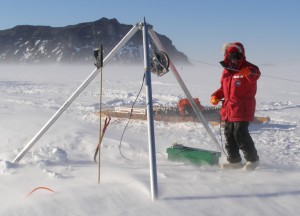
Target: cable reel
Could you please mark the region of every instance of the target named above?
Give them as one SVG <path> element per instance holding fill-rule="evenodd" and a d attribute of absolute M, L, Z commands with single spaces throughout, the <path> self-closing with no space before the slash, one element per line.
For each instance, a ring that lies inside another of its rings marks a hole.
<path fill-rule="evenodd" d="M 153 56 L 152 56 L 150 64 L 151 66 L 151 72 L 158 75 L 158 76 L 162 76 L 168 72 L 169 70 L 169 68 L 170 60 L 168 56 L 165 52 L 161 51 L 155 51 L 153 52 L 152 53 Z"/>

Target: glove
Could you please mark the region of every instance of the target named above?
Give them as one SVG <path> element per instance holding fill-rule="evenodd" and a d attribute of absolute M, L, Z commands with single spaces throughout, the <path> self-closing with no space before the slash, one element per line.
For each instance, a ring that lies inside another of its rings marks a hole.
<path fill-rule="evenodd" d="M 214 94 L 212 97 L 211 95 L 210 103 L 215 106 L 218 105 L 219 101 L 220 103 L 220 99 L 218 99 Z"/>
<path fill-rule="evenodd" d="M 241 75 L 245 77 L 247 77 L 251 72 L 251 71 L 247 66 L 246 68 L 242 68 L 239 73 Z"/>

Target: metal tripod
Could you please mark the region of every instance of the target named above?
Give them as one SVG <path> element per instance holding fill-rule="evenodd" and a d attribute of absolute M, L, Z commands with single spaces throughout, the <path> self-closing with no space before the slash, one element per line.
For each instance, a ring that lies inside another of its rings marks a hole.
<path fill-rule="evenodd" d="M 146 76 L 147 109 L 148 129 L 149 156 L 150 170 L 151 194 L 152 200 L 154 200 L 158 197 L 157 178 L 155 148 L 155 137 L 154 132 L 153 113 L 152 94 L 151 79 L 149 45 L 149 41 L 148 36 L 150 35 L 152 39 L 156 45 L 159 49 L 165 52 L 164 48 L 156 34 L 152 29 L 152 26 L 148 26 L 144 18 L 144 23 L 137 23 L 124 37 L 113 49 L 106 57 L 103 61 L 103 65 L 105 65 L 133 36 L 138 30 L 143 30 L 144 65 Z M 13 161 L 14 163 L 18 163 L 24 156 L 43 135 L 54 123 L 61 115 L 80 94 L 89 84 L 96 76 L 99 72 L 99 68 L 96 68 L 77 89 L 50 119 L 40 130 L 27 144 L 19 154 L 15 158 Z M 202 113 L 198 108 L 191 95 L 176 69 L 172 61 L 170 61 L 170 68 L 193 108 L 197 116 L 204 126 L 211 138 L 213 142 L 219 150 L 222 150 L 216 138 L 212 132 Z"/>

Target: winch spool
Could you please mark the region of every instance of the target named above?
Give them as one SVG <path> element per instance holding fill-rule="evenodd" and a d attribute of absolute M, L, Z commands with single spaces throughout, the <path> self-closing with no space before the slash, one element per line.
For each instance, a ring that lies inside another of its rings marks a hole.
<path fill-rule="evenodd" d="M 156 51 L 152 52 L 153 55 L 150 63 L 151 67 L 151 72 L 159 76 L 163 76 L 165 74 L 169 71 L 170 60 L 168 56 L 165 52 L 161 51 Z"/>

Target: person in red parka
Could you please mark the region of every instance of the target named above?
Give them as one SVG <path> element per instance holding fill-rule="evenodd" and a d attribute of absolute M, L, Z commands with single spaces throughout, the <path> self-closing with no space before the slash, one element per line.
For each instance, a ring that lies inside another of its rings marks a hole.
<path fill-rule="evenodd" d="M 259 166 L 259 157 L 253 141 L 248 130 L 249 122 L 254 120 L 254 116 L 256 104 L 255 96 L 257 89 L 257 81 L 261 75 L 259 68 L 246 60 L 244 47 L 240 42 L 226 43 L 223 47 L 224 60 L 219 63 L 224 67 L 221 79 L 221 87 L 214 92 L 211 97 L 211 104 L 216 105 L 222 100 L 222 105 L 220 113 L 221 117 L 225 122 L 224 134 L 226 139 L 225 148 L 227 152 L 227 159 L 228 163 L 220 165 L 223 168 L 240 168 L 244 167 L 245 170 L 252 170 Z M 242 151 L 247 162 L 243 166 L 239 150 Z"/>

